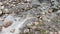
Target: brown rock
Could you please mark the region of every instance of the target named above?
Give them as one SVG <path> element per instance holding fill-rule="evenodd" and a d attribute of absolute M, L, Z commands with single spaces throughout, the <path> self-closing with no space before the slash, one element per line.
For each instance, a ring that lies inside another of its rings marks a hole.
<path fill-rule="evenodd" d="M 53 12 L 53 9 L 49 9 L 48 12 L 51 13 Z"/>
<path fill-rule="evenodd" d="M 4 21 L 3 27 L 4 26 L 6 28 L 10 26 L 13 22 L 14 21 Z"/>

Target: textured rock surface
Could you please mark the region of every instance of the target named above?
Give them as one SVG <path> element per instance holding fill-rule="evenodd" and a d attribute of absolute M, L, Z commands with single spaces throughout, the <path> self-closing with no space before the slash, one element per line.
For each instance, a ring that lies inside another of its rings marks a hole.
<path fill-rule="evenodd" d="M 59 34 L 60 32 L 60 0 L 0 0 L 0 26 L 3 26 L 1 27 L 0 28 L 0 34 L 56 34 L 54 33 Z"/>

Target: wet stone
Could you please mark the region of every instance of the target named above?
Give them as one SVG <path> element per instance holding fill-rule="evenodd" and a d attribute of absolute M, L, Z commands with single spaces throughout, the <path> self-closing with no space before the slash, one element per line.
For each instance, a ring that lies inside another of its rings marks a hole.
<path fill-rule="evenodd" d="M 60 5 L 60 2 L 56 0 L 0 0 L 0 14 L 1 16 L 0 16 L 1 18 L 0 18 L 0 31 L 2 31 L 2 33 L 0 33 L 0 34 L 5 34 L 6 33 L 6 34 L 18 34 L 21 31 L 21 34 L 47 34 L 44 32 L 49 31 L 48 33 L 49 34 L 50 31 L 54 31 L 55 32 L 55 31 L 59 31 L 60 30 L 60 6 L 59 6 Z M 55 17 L 57 17 L 56 19 Z M 50 34 L 52 34 L 52 32 Z M 55 34 L 57 34 L 56 32 Z M 11 26 L 11 27 L 8 27 Z M 3 28 L 2 28 L 3 27 Z M 20 29 L 19 28 L 20 28 Z M 8 31 L 8 32 L 7 32 Z M 54 33 L 53 33 L 54 34 Z"/>
<path fill-rule="evenodd" d="M 3 26 L 6 28 L 12 25 L 13 21 L 6 20 L 5 22 L 4 20 Z"/>

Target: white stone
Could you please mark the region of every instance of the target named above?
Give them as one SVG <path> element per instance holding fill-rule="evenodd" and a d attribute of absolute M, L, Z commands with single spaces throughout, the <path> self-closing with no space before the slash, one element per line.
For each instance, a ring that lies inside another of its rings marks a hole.
<path fill-rule="evenodd" d="M 0 2 L 0 6 L 1 5 L 4 3 Z"/>
<path fill-rule="evenodd" d="M 60 11 L 59 9 L 57 12 L 58 14 Z"/>
<path fill-rule="evenodd" d="M 1 6 L 1 9 L 4 9 L 4 6 Z"/>

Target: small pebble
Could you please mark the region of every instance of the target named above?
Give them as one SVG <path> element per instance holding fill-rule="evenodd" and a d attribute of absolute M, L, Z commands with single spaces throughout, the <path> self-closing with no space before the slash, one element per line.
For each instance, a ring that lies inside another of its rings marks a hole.
<path fill-rule="evenodd" d="M 0 1 L 0 5 L 3 5 L 2 1 L 1 3 Z"/>
<path fill-rule="evenodd" d="M 51 13 L 53 12 L 53 9 L 49 9 L 48 12 Z"/>
<path fill-rule="evenodd" d="M 58 34 L 60 34 L 60 31 L 58 31 Z"/>
<path fill-rule="evenodd" d="M 29 26 L 30 26 L 34 23 L 30 23 L 28 24 L 26 25 Z"/>
<path fill-rule="evenodd" d="M 35 26 L 33 26 L 32 29 L 34 30 L 38 27 Z"/>
<path fill-rule="evenodd" d="M 1 9 L 4 9 L 4 6 L 1 6 Z"/>
<path fill-rule="evenodd" d="M 39 23 L 40 22 L 35 22 L 35 25 L 38 25 Z"/>
<path fill-rule="evenodd" d="M 24 32 L 25 33 L 29 32 L 29 29 L 25 29 Z"/>
<path fill-rule="evenodd" d="M 12 28 L 10 32 L 13 33 L 14 33 L 15 29 L 16 28 Z"/>
<path fill-rule="evenodd" d="M 45 12 L 42 12 L 43 15 L 45 15 Z"/>
<path fill-rule="evenodd" d="M 0 20 L 0 33 L 2 30 L 3 22 Z"/>
<path fill-rule="evenodd" d="M 3 9 L 6 10 L 2 12 L 6 14 L 9 13 L 9 10 L 7 9 Z"/>
<path fill-rule="evenodd" d="M 2 26 L 0 26 L 0 33 L 2 30 Z"/>
<path fill-rule="evenodd" d="M 2 10 L 0 10 L 0 15 L 2 15 Z"/>
<path fill-rule="evenodd" d="M 52 32 L 50 32 L 50 34 L 55 34 Z"/>
<path fill-rule="evenodd" d="M 60 10 L 58 10 L 57 13 L 60 13 Z"/>
<path fill-rule="evenodd" d="M 30 4 L 31 0 L 24 0 L 25 3 L 28 3 L 29 2 Z"/>
<path fill-rule="evenodd" d="M 4 18 L 1 17 L 0 20 L 3 21 L 4 21 Z"/>

